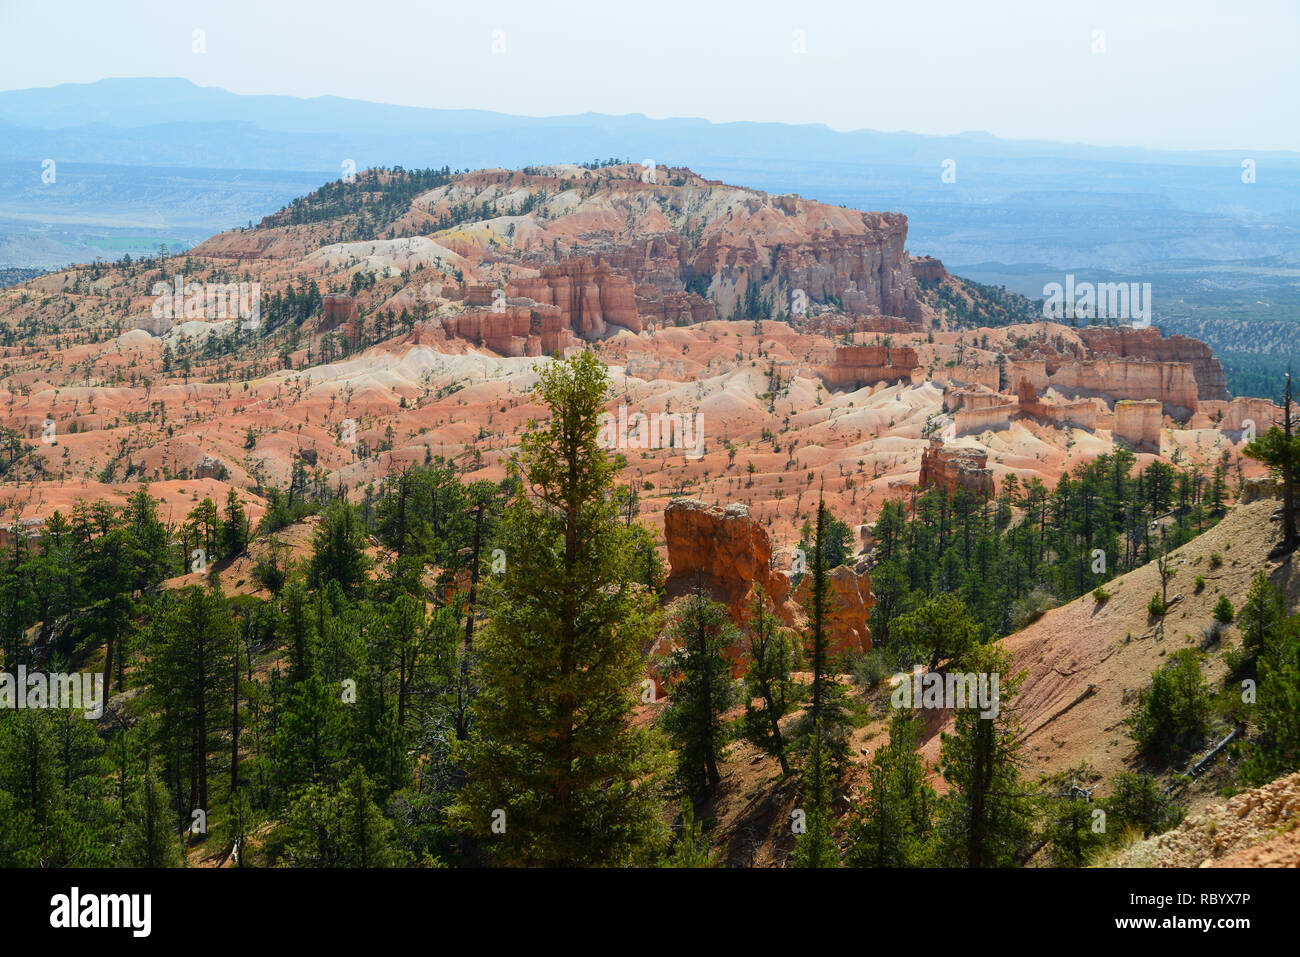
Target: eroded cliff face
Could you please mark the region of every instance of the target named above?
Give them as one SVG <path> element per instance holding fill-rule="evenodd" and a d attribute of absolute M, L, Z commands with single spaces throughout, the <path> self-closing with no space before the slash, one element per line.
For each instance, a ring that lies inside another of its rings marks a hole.
<path fill-rule="evenodd" d="M 930 440 L 930 445 L 923 451 L 918 482 L 920 489 L 936 486 L 955 492 L 959 489 L 981 496 L 992 496 L 995 492 L 992 470 L 986 467 L 988 454 L 985 450 L 966 447 L 945 447 L 943 440 L 937 437 Z"/>
<path fill-rule="evenodd" d="M 752 517 L 744 504 L 710 505 L 694 499 L 675 499 L 664 510 L 664 524 L 670 567 L 666 588 L 670 603 L 693 592 L 697 583 L 715 600 L 726 605 L 734 621 L 743 625 L 751 620 L 757 587 L 761 586 L 772 603 L 772 611 L 783 625 L 799 630 L 802 641 L 807 620 L 805 610 L 811 606 L 811 576 L 806 574 L 792 597 L 787 574 L 772 568 L 772 548 L 766 531 Z M 832 656 L 870 650 L 871 638 L 867 620 L 875 601 L 869 575 L 844 565 L 829 571 L 825 622 Z M 746 663 L 744 639 L 729 651 L 735 675 L 743 674 Z"/>
<path fill-rule="evenodd" d="M 1058 428 L 1074 427 L 1093 431 L 1101 425 L 1110 423 L 1110 414 L 1103 401 L 1097 398 L 1057 402 L 1044 401 L 1030 380 L 1021 378 L 1015 397 L 1011 398 L 1001 393 L 979 390 L 954 389 L 946 393 L 946 406 L 953 414 L 956 435 L 1009 428 L 1012 421 L 1025 417 Z"/>
<path fill-rule="evenodd" d="M 664 524 L 670 571 L 666 586 L 669 599 L 692 593 L 698 583 L 716 600 L 726 605 L 738 621 L 747 618 L 754 585 L 761 585 L 776 607 L 783 606 L 789 593 L 789 578 L 772 568 L 772 547 L 767 533 L 751 516 L 747 506 L 737 503 L 724 506 L 706 504 L 698 499 L 678 498 L 669 503 L 664 512 Z"/>
<path fill-rule="evenodd" d="M 585 338 L 600 334 L 601 320 L 636 331 L 648 321 L 673 323 L 730 317 L 760 304 L 766 317 L 783 312 L 794 316 L 832 301 L 849 316 L 924 317 L 906 250 L 907 220 L 901 213 L 850 210 L 789 195 L 774 195 L 706 180 L 686 169 L 621 166 L 594 171 L 555 165 L 523 171 L 480 171 L 419 197 L 413 205 L 435 218 L 469 207 L 498 217 L 432 235 L 433 240 L 470 262 L 511 263 L 542 271 L 538 279 L 516 278 L 509 283 L 513 294 L 560 306 L 576 335 Z M 943 275 L 939 261 L 924 259 L 918 267 L 928 276 Z M 631 280 L 633 295 L 610 277 Z M 588 284 L 601 286 L 598 308 Z M 526 218 L 508 212 L 530 204 Z"/>
<path fill-rule="evenodd" d="M 919 368 L 919 361 L 915 349 L 908 347 L 862 346 L 838 346 L 835 350 L 833 362 L 819 369 L 819 374 L 830 388 L 847 388 L 853 390 L 882 382 L 899 382 L 910 383 Z"/>
<path fill-rule="evenodd" d="M 460 339 L 507 357 L 537 356 L 560 352 L 576 343 L 577 339 L 558 306 L 537 304 L 528 299 L 504 300 L 500 309 L 476 307 L 459 314 L 433 320 L 419 330 L 420 340 L 429 339 L 435 342 L 449 338 Z"/>
<path fill-rule="evenodd" d="M 1064 360 L 1050 364 L 1044 360 L 1015 360 L 1008 364 L 1012 379 L 1028 381 L 1039 393 L 1052 389 L 1071 397 L 1095 396 L 1115 400 L 1158 400 L 1170 414 L 1186 419 L 1198 408 L 1198 387 L 1192 364 L 1185 362 L 1154 361 L 1132 358 L 1098 358 L 1077 360 Z"/>
<path fill-rule="evenodd" d="M 1281 410 L 1269 400 L 1250 397 L 1236 397 L 1229 401 L 1204 401 L 1200 405 L 1196 419 L 1191 423 L 1193 427 L 1206 428 L 1216 428 L 1224 432 L 1234 441 L 1241 441 L 1250 427 L 1256 435 L 1261 434 L 1280 421 Z"/>
<path fill-rule="evenodd" d="M 777 253 L 770 278 L 760 278 L 764 293 L 777 297 L 802 288 L 812 300 L 825 301 L 832 297 L 839 300 L 846 312 L 856 315 L 878 315 L 919 318 L 921 314 L 915 285 L 904 249 L 907 233 L 907 217 L 898 213 L 864 213 L 860 226 L 852 232 L 831 231 L 830 235 L 815 235 L 805 241 L 764 248 L 767 254 Z"/>
<path fill-rule="evenodd" d="M 1197 398 L 1203 400 L 1225 400 L 1229 398 L 1226 374 L 1206 343 L 1180 335 L 1164 338 L 1158 328 L 1151 326 L 1143 328 L 1092 326 L 1079 329 L 1079 336 L 1094 357 L 1134 358 L 1156 362 L 1191 364 L 1196 384 Z M 1181 402 L 1173 402 L 1189 409 L 1196 409 Z"/>
<path fill-rule="evenodd" d="M 1137 451 L 1159 453 L 1161 448 L 1162 409 L 1159 400 L 1148 399 L 1144 400 L 1122 400 L 1115 403 L 1113 435 L 1126 441 Z"/>
<path fill-rule="evenodd" d="M 538 304 L 556 307 L 563 327 L 583 339 L 593 339 L 604 335 L 612 325 L 634 332 L 642 331 L 643 325 L 638 315 L 635 283 L 628 277 L 617 273 L 606 263 L 594 263 L 591 259 L 583 257 L 562 263 L 543 266 L 538 276 L 520 279 L 508 284 L 507 290 L 510 295 L 528 299 Z"/>

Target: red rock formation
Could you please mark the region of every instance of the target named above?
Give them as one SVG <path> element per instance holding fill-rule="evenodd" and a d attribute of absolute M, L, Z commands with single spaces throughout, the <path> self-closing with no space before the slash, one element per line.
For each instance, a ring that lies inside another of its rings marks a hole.
<path fill-rule="evenodd" d="M 491 309 L 473 308 L 459 315 L 436 320 L 431 324 L 436 328 L 440 327 L 445 335 L 463 339 L 505 356 L 539 356 L 562 351 L 575 343 L 574 337 L 565 324 L 558 308 L 516 299 L 503 301 L 501 307 Z"/>
<path fill-rule="evenodd" d="M 594 264 L 590 258 L 580 258 L 541 267 L 540 276 L 515 280 L 508 286 L 512 295 L 528 298 L 538 303 L 557 306 L 564 326 L 583 338 L 595 338 L 603 335 L 609 325 L 620 326 L 634 332 L 642 331 L 642 323 L 638 317 L 635 284 L 627 276 L 616 273 L 608 263 Z"/>
<path fill-rule="evenodd" d="M 670 567 L 666 590 L 670 601 L 694 592 L 697 581 L 713 599 L 726 605 L 734 621 L 741 625 L 751 618 L 756 586 L 761 586 L 772 603 L 772 608 L 778 619 L 788 627 L 800 622 L 799 608 L 789 600 L 789 578 L 771 567 L 772 548 L 766 531 L 750 517 L 747 506 L 738 503 L 722 506 L 706 504 L 696 499 L 674 499 L 664 511 L 664 524 Z M 744 673 L 743 644 L 728 650 L 735 677 Z"/>
<path fill-rule="evenodd" d="M 869 651 L 872 646 L 871 634 L 867 623 L 869 614 L 875 603 L 870 576 L 866 573 L 859 574 L 845 564 L 827 572 L 828 590 L 827 607 L 824 619 L 829 641 L 830 652 L 832 656 Z M 812 575 L 804 576 L 794 593 L 797 601 L 805 609 L 811 607 Z"/>
<path fill-rule="evenodd" d="M 818 371 L 829 387 L 856 389 L 882 382 L 910 382 L 914 372 L 920 367 L 916 351 L 910 347 L 858 346 L 836 346 L 834 362 Z"/>
<path fill-rule="evenodd" d="M 1162 409 L 1159 400 L 1148 399 L 1144 400 L 1123 400 L 1116 402 L 1113 435 L 1126 441 L 1136 450 L 1159 453 L 1161 444 Z"/>
<path fill-rule="evenodd" d="M 1060 403 L 1047 402 L 1041 399 L 1033 384 L 1026 379 L 1021 379 L 1017 388 L 1017 403 L 1019 414 L 1033 418 L 1041 422 L 1064 426 L 1068 425 L 1092 430 L 1096 428 L 1101 415 L 1104 411 L 1104 405 L 1097 399 Z"/>
<path fill-rule="evenodd" d="M 1192 365 L 1197 388 L 1197 398 L 1207 400 L 1227 400 L 1229 396 L 1225 371 L 1206 344 L 1198 340 L 1179 335 L 1163 338 L 1159 329 L 1153 326 L 1143 328 L 1098 326 L 1089 326 L 1079 330 L 1079 335 L 1093 357 L 1137 358 L 1151 361 L 1187 363 Z M 1171 403 L 1194 410 L 1195 406 L 1180 402 Z"/>
<path fill-rule="evenodd" d="M 833 296 L 847 313 L 860 316 L 881 315 L 917 319 L 925 317 L 906 252 L 907 218 L 900 213 L 862 212 L 787 195 L 774 195 L 705 180 L 686 170 L 673 170 L 653 183 L 642 182 L 639 168 L 623 165 L 581 175 L 588 184 L 575 206 L 541 226 L 536 236 L 519 247 L 528 261 L 580 256 L 603 262 L 638 285 L 652 285 L 663 295 L 683 292 L 686 284 L 707 281 L 719 316 L 729 317 L 755 285 L 760 299 L 788 312 L 794 291 L 802 290 L 811 303 L 827 303 Z M 503 192 L 556 195 L 575 186 L 569 175 L 536 170 L 515 172 L 495 171 L 468 174 L 423 199 L 431 215 L 447 215 L 453 204 L 490 205 L 499 213 Z M 919 260 L 919 270 L 930 276 L 943 268 L 935 260 Z M 510 251 L 494 250 L 493 255 L 508 256 Z M 518 292 L 531 297 L 521 282 Z"/>
<path fill-rule="evenodd" d="M 1133 358 L 1099 358 L 1079 360 L 1063 360 L 1055 363 L 1055 369 L 1042 359 L 1014 360 L 1009 365 L 1009 375 L 1014 381 L 1027 380 L 1040 392 L 1050 388 L 1067 395 L 1084 397 L 1095 396 L 1115 400 L 1138 400 L 1155 399 L 1161 401 L 1170 413 L 1183 417 L 1196 411 L 1198 404 L 1198 388 L 1193 365 L 1187 362 L 1155 361 Z"/>
<path fill-rule="evenodd" d="M 950 385 L 961 388 L 982 388 L 992 392 L 999 391 L 1001 380 L 1000 370 L 996 364 L 973 365 L 966 364 L 950 366 L 937 366 L 929 375 L 929 380 L 938 385 Z"/>
<path fill-rule="evenodd" d="M 923 332 L 924 328 L 920 323 L 896 317 L 884 316 L 869 316 L 865 317 L 854 317 L 845 330 L 835 329 L 837 334 L 845 331 L 863 333 L 900 334 Z"/>
<path fill-rule="evenodd" d="M 941 438 L 933 437 L 930 441 L 930 446 L 923 451 L 918 484 L 922 489 L 934 486 L 943 487 L 951 493 L 960 488 L 977 495 L 993 495 L 995 491 L 992 470 L 986 467 L 987 452 L 979 449 L 945 447 Z"/>
<path fill-rule="evenodd" d="M 1250 397 L 1235 397 L 1230 402 L 1206 401 L 1200 404 L 1197 416 L 1191 426 L 1195 428 L 1217 428 L 1230 435 L 1234 441 L 1240 440 L 1248 422 L 1253 423 L 1255 434 L 1262 434 L 1278 421 L 1282 411 L 1269 400 Z"/>
<path fill-rule="evenodd" d="M 920 311 L 916 288 L 907 266 L 904 249 L 907 231 L 907 217 L 894 213 L 862 213 L 864 234 L 846 235 L 835 229 L 827 236 L 819 236 L 799 244 L 781 244 L 774 269 L 776 285 L 785 290 L 802 289 L 815 301 L 824 301 L 834 295 L 848 313 L 859 315 L 877 314 L 919 319 Z"/>
<path fill-rule="evenodd" d="M 323 318 L 321 325 L 321 329 L 333 329 L 344 323 L 356 320 L 359 315 L 358 308 L 355 300 L 351 295 L 329 294 L 322 297 Z"/>
<path fill-rule="evenodd" d="M 668 504 L 663 517 L 671 569 L 666 585 L 670 601 L 694 592 L 697 580 L 712 598 L 726 605 L 736 623 L 743 624 L 751 618 L 755 588 L 760 584 L 773 603 L 773 611 L 784 626 L 801 628 L 807 623 L 804 611 L 810 600 L 811 576 L 805 574 L 792 602 L 787 575 L 771 568 L 771 546 L 766 531 L 750 518 L 746 505 L 710 506 L 696 499 L 677 499 Z M 875 602 L 870 577 L 843 565 L 828 572 L 829 592 L 825 619 L 832 655 L 866 651 L 872 647 L 867 618 Z M 743 645 L 729 650 L 735 675 L 744 673 Z"/>
<path fill-rule="evenodd" d="M 668 326 L 690 325 L 717 319 L 716 310 L 712 302 L 692 293 L 680 292 L 660 294 L 654 286 L 637 286 L 636 303 L 638 315 L 645 328 L 650 331 Z"/>
<path fill-rule="evenodd" d="M 772 547 L 766 531 L 750 517 L 748 507 L 737 502 L 726 506 L 709 505 L 697 499 L 679 498 L 670 502 L 664 512 L 665 536 L 671 570 L 666 585 L 669 598 L 679 597 L 695 589 L 697 579 L 716 600 L 726 604 L 737 620 L 744 620 L 749 612 L 748 601 L 752 587 L 760 583 L 776 606 L 783 605 L 789 593 L 789 578 L 771 567 Z"/>
<path fill-rule="evenodd" d="M 912 275 L 919 280 L 938 283 L 948 276 L 943 264 L 939 259 L 928 256 L 920 256 L 918 257 L 909 257 L 909 264 Z"/>

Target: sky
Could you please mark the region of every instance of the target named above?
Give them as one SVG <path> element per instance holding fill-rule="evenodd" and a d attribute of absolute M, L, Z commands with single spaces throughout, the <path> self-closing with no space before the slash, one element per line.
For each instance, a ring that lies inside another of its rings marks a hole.
<path fill-rule="evenodd" d="M 825 124 L 838 130 L 866 129 L 941 134 L 980 130 L 1008 138 L 1183 149 L 1300 150 L 1299 70 L 1300 1 L 1278 0 L 1247 2 L 1100 0 L 892 0 L 770 2 L 766 0 L 601 0 L 597 2 L 386 0 L 378 3 L 332 0 L 226 0 L 222 2 L 67 0 L 58 4 L 0 0 L 0 90 L 115 77 L 175 76 L 245 94 L 332 95 L 412 106 L 483 109 L 537 116 L 589 112 Z"/>

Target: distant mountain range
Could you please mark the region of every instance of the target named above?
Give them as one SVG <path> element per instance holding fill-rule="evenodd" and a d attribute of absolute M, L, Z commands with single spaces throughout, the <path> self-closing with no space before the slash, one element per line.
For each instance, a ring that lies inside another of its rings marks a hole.
<path fill-rule="evenodd" d="M 179 79 L 127 78 L 0 93 L 0 267 L 43 267 L 193 245 L 217 231 L 257 220 L 354 166 L 484 168 L 623 158 L 689 167 L 707 177 L 867 210 L 896 210 L 908 215 L 910 251 L 938 256 L 956 273 L 1035 297 L 1066 272 L 1144 281 L 1177 275 L 1177 289 L 1153 289 L 1157 320 L 1197 324 L 1201 289 L 1220 315 L 1288 322 L 1300 283 L 1300 153 L 1164 151 L 1001 139 L 982 132 L 940 136 L 874 131 L 837 132 L 825 126 L 594 114 L 542 117 L 396 106 L 334 97 L 245 96 Z M 42 181 L 45 160 L 54 160 L 54 183 Z M 1246 161 L 1253 165 L 1254 182 L 1244 182 Z"/>
<path fill-rule="evenodd" d="M 978 263 L 1043 264 L 1053 268 L 1131 268 L 1172 259 L 1232 260 L 1286 254 L 1300 247 L 1300 154 L 1160 151 L 1004 140 L 982 133 L 940 136 L 864 131 L 842 133 L 820 125 L 733 123 L 593 114 L 540 118 L 476 111 L 404 107 L 331 97 L 243 96 L 181 79 L 119 79 L 0 93 L 0 217 L 5 233 L 61 224 L 143 228 L 148 233 L 208 234 L 265 214 L 347 168 L 377 166 L 482 168 L 622 157 L 690 167 L 706 175 L 861 208 L 903 211 L 912 220 L 911 245 L 959 266 Z M 56 161 L 56 189 L 41 181 L 41 161 Z M 1241 162 L 1254 160 L 1257 182 L 1243 184 Z M 0 265 L 33 265 L 9 253 Z M 114 172 L 113 167 L 148 168 L 148 174 Z M 239 178 L 209 171 L 240 170 Z"/>

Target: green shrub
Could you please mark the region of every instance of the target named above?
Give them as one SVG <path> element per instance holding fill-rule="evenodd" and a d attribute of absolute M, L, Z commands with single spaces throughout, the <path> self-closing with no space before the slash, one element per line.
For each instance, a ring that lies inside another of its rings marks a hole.
<path fill-rule="evenodd" d="M 1121 834 L 1125 826 L 1141 830 L 1143 837 L 1161 833 L 1181 823 L 1187 811 L 1164 793 L 1153 776 L 1143 773 L 1123 772 L 1114 779 L 1111 796 L 1101 803 L 1107 814 L 1107 832 L 1114 835 Z"/>
<path fill-rule="evenodd" d="M 1195 649 L 1184 648 L 1173 655 L 1169 663 L 1152 676 L 1152 685 L 1140 691 L 1136 707 L 1127 722 L 1141 751 L 1149 758 L 1166 761 L 1174 759 L 1200 743 L 1207 733 L 1211 706 L 1208 686 L 1201 672 Z"/>
<path fill-rule="evenodd" d="M 1101 604 L 1108 600 L 1112 596 L 1102 586 L 1098 586 L 1092 593 L 1092 596 L 1097 604 Z"/>
<path fill-rule="evenodd" d="M 1053 593 L 1047 588 L 1040 585 L 1013 603 L 1011 617 L 1013 630 L 1019 630 L 1031 624 L 1048 611 L 1058 606 L 1059 602 Z"/>
<path fill-rule="evenodd" d="M 1229 624 L 1234 620 L 1235 614 L 1235 610 L 1231 602 L 1226 595 L 1221 595 L 1212 612 L 1215 621 L 1223 625 Z"/>
<path fill-rule="evenodd" d="M 1165 610 L 1163 601 L 1159 592 L 1155 592 L 1147 606 L 1148 613 L 1151 618 L 1161 617 Z"/>
<path fill-rule="evenodd" d="M 857 656 L 853 662 L 852 671 L 854 680 L 867 689 L 874 689 L 889 677 L 892 672 L 887 654 L 881 649 L 873 648 L 865 653 Z"/>

